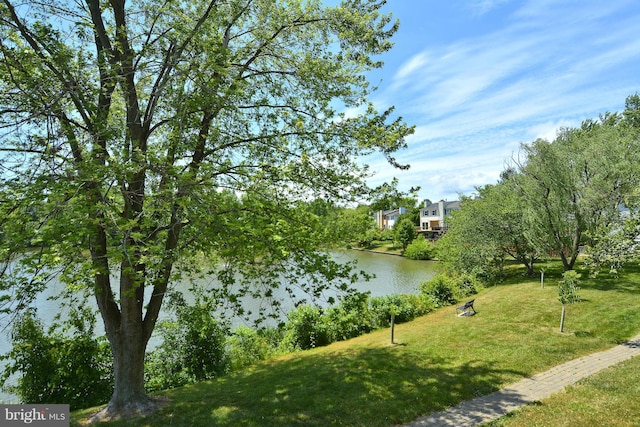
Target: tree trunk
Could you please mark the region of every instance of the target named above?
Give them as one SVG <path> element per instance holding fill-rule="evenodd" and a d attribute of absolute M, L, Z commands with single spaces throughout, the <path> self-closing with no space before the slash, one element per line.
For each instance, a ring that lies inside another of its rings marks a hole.
<path fill-rule="evenodd" d="M 108 274 L 99 274 L 96 278 L 96 299 L 104 322 L 106 335 L 110 343 L 113 358 L 114 380 L 114 388 L 112 396 L 107 406 L 92 418 L 93 421 L 103 421 L 148 414 L 158 408 L 158 404 L 146 395 L 144 380 L 144 366 L 146 346 L 151 335 L 152 326 L 149 328 L 142 319 L 142 306 L 144 298 L 144 285 L 136 282 L 135 275 L 140 273 L 140 268 L 132 268 L 126 256 L 121 267 L 120 290 L 120 307 L 116 302 L 110 286 L 110 279 Z M 103 237 L 99 240 L 104 246 L 104 232 L 97 235 Z M 94 257 L 94 261 L 102 259 Z M 96 245 L 99 250 L 101 245 Z M 108 272 L 108 267 L 103 269 Z M 98 254 L 97 250 L 94 255 Z"/>
<path fill-rule="evenodd" d="M 564 303 L 562 306 L 562 310 L 560 326 L 560 332 L 562 333 L 564 328 L 564 324 L 566 307 Z"/>
<path fill-rule="evenodd" d="M 526 268 L 526 276 L 529 277 L 534 275 L 534 262 L 532 259 L 531 261 L 527 261 L 525 264 Z"/>
<path fill-rule="evenodd" d="M 159 408 L 158 402 L 148 397 L 145 390 L 144 373 L 145 352 L 149 337 L 145 337 L 142 320 L 137 316 L 127 319 L 123 314 L 120 326 L 114 331 L 108 326 L 107 336 L 110 342 L 113 356 L 114 380 L 114 390 L 108 405 L 92 419 L 100 421 L 126 418 L 148 414 Z"/>
<path fill-rule="evenodd" d="M 121 333 L 115 340 L 111 342 L 114 361 L 114 391 L 106 411 L 112 411 L 123 415 L 131 412 L 140 411 L 144 412 L 149 403 L 144 386 L 144 360 L 146 345 L 140 334 L 128 332 L 128 336 Z"/>

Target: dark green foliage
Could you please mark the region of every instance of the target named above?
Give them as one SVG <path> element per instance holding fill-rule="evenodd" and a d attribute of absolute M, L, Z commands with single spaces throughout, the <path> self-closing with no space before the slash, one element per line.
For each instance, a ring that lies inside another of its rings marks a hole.
<path fill-rule="evenodd" d="M 182 367 L 180 358 L 179 349 L 173 349 L 174 351 L 168 348 L 160 348 L 146 354 L 145 361 L 145 389 L 149 392 L 151 392 L 179 387 L 191 383 L 192 379 Z"/>
<path fill-rule="evenodd" d="M 216 319 L 210 306 L 199 301 L 191 307 L 179 302 L 175 304 L 177 317 L 176 321 L 169 321 L 161 322 L 159 330 L 164 342 L 156 349 L 146 356 L 146 387 L 148 391 L 170 388 L 217 377 L 228 372 L 230 368 L 230 360 L 226 350 L 227 331 Z"/>
<path fill-rule="evenodd" d="M 33 311 L 26 311 L 15 323 L 11 332 L 12 350 L 2 357 L 9 362 L 4 370 L 2 379 L 4 390 L 17 394 L 21 402 L 28 403 L 69 404 L 72 409 L 84 408 L 106 403 L 110 399 L 113 383 L 110 349 L 105 340 L 93 338 L 93 328 L 80 327 L 63 335 L 59 332 L 46 334 L 43 325 Z M 6 384 L 13 374 L 19 374 L 16 386 Z"/>
<path fill-rule="evenodd" d="M 358 336 L 371 331 L 373 329 L 368 302 L 368 293 L 353 293 L 342 298 L 340 304 L 330 307 L 322 318 L 327 325 L 326 329 L 330 331 L 329 336 L 332 341 L 337 341 L 344 340 Z"/>
<path fill-rule="evenodd" d="M 429 312 L 436 306 L 427 294 L 402 294 L 371 298 L 365 293 L 356 293 L 343 298 L 340 304 L 329 308 L 324 312 L 319 308 L 307 305 L 300 307 L 289 314 L 288 320 L 284 326 L 285 335 L 283 347 L 292 350 L 308 349 L 359 336 L 377 328 L 389 326 L 391 313 L 394 312 L 396 323 L 406 322 Z"/>
<path fill-rule="evenodd" d="M 458 298 L 463 298 L 474 294 L 478 292 L 482 286 L 481 282 L 475 275 L 469 274 L 464 274 L 456 276 L 453 280 L 453 284 L 455 296 Z"/>
<path fill-rule="evenodd" d="M 375 327 L 388 327 L 390 324 L 390 315 L 393 309 L 395 314 L 394 323 L 401 323 L 410 321 L 433 310 L 434 306 L 424 294 L 395 294 L 382 297 L 374 297 L 370 299 L 370 309 L 372 318 L 372 322 Z"/>
<path fill-rule="evenodd" d="M 226 333 L 208 310 L 203 310 L 198 307 L 191 307 L 180 315 L 178 330 L 184 331 L 185 337 L 185 347 L 183 351 L 184 359 L 187 370 L 191 373 L 196 381 L 212 378 L 228 372 L 228 359 L 226 353 Z"/>
<path fill-rule="evenodd" d="M 409 244 L 404 252 L 404 256 L 410 259 L 417 260 L 428 260 L 434 258 L 434 254 L 435 250 L 433 243 L 429 242 L 425 239 L 423 235 L 420 235 Z"/>
<path fill-rule="evenodd" d="M 451 275 L 445 274 L 439 274 L 428 281 L 421 284 L 421 293 L 436 307 L 440 307 L 450 305 L 456 302 L 456 300 L 465 298 L 478 292 L 483 287 L 482 280 L 473 274 L 455 274 Z"/>
<path fill-rule="evenodd" d="M 410 243 L 415 239 L 417 234 L 416 227 L 410 218 L 404 217 L 399 220 L 394 226 L 393 230 L 395 240 L 399 242 L 402 246 L 404 251 Z"/>
<path fill-rule="evenodd" d="M 228 352 L 231 363 L 232 370 L 237 370 L 268 358 L 273 355 L 278 353 L 279 344 L 282 339 L 282 334 L 276 329 L 272 328 L 256 330 L 245 326 L 239 326 L 228 339 Z"/>
<path fill-rule="evenodd" d="M 314 306 L 307 305 L 303 305 L 288 314 L 286 323 L 284 327 L 285 332 L 284 343 L 286 347 L 292 350 L 303 350 L 326 345 L 330 343 L 329 332 L 325 321 L 319 308 Z"/>
<path fill-rule="evenodd" d="M 436 307 L 441 307 L 453 304 L 456 300 L 454 296 L 454 290 L 451 278 L 441 274 L 421 284 L 421 292 L 427 296 L 432 304 Z"/>

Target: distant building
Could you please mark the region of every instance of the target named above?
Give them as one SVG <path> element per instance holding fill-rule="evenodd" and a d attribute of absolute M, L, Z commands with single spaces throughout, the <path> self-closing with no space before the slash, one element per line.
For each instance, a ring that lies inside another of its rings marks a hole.
<path fill-rule="evenodd" d="M 383 230 L 388 229 L 392 229 L 399 217 L 401 215 L 407 212 L 407 208 L 401 207 L 396 209 L 380 211 L 375 212 L 374 217 L 375 221 L 379 228 Z"/>
<path fill-rule="evenodd" d="M 434 203 L 429 200 L 425 200 L 424 205 L 420 211 L 420 231 L 430 233 L 430 237 L 435 238 L 446 231 L 447 227 L 446 218 L 454 211 L 460 209 L 460 201 L 450 201 L 441 200 Z"/>

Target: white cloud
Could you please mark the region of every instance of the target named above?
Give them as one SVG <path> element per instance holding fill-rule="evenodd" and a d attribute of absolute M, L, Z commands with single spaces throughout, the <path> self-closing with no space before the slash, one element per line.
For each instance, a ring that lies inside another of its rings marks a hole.
<path fill-rule="evenodd" d="M 557 137 L 558 131 L 562 128 L 576 127 L 581 123 L 578 121 L 571 121 L 562 119 L 557 121 L 550 121 L 532 126 L 528 129 L 529 134 L 533 137 L 530 138 L 533 140 L 540 138 L 549 141 L 553 141 Z"/>
<path fill-rule="evenodd" d="M 399 70 L 395 73 L 394 79 L 399 80 L 405 79 L 415 71 L 419 69 L 424 66 L 427 62 L 427 58 L 426 53 L 422 52 L 410 58 L 407 62 L 400 66 Z"/>
<path fill-rule="evenodd" d="M 478 36 L 464 38 L 442 45 L 428 44 L 428 34 L 423 48 L 400 63 L 387 87 L 382 86 L 377 103 L 383 105 L 395 105 L 397 113 L 416 126 L 415 134 L 407 138 L 409 149 L 397 155 L 399 162 L 413 165 L 408 172 L 399 172 L 379 160 L 371 165 L 380 172 L 375 179 L 380 181 L 398 176 L 403 187 L 422 185 L 421 195 L 433 199 L 494 182 L 520 144 L 530 142 L 539 137 L 554 140 L 558 128 L 578 126 L 582 120 L 609 111 L 621 111 L 625 97 L 640 90 L 637 78 L 640 68 L 640 21 L 637 14 L 614 15 L 635 3 L 628 1 L 605 2 L 568 0 L 530 0 L 522 3 L 507 19 L 507 24 Z M 503 5 L 502 1 L 480 1 L 475 3 L 479 9 L 489 11 Z"/>

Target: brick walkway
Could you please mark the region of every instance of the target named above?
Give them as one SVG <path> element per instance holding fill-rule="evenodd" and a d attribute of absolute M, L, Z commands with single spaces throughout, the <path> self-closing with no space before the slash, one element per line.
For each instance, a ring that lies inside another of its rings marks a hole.
<path fill-rule="evenodd" d="M 545 398 L 584 378 L 592 375 L 604 369 L 640 354 L 640 334 L 628 342 L 617 346 L 608 350 L 581 357 L 521 381 L 494 393 L 464 402 L 457 406 L 444 411 L 425 416 L 403 426 L 403 427 L 446 426 L 473 426 L 494 420 L 522 406 Z"/>

